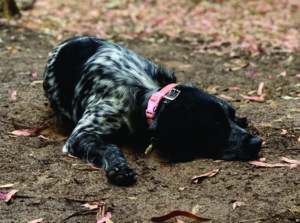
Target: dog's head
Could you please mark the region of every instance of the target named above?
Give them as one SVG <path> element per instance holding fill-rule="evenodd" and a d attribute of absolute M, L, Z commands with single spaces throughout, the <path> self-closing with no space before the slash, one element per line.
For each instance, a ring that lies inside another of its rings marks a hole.
<path fill-rule="evenodd" d="M 246 118 L 240 118 L 236 117 L 234 108 L 224 101 L 212 95 L 206 93 L 192 86 L 180 85 L 175 88 L 181 91 L 178 97 L 174 100 L 168 103 L 162 102 L 160 106 L 156 121 L 156 126 L 155 135 L 158 141 L 158 145 L 162 150 L 166 150 L 169 155 L 176 161 L 183 161 L 192 159 L 199 155 L 216 159 L 231 160 L 250 160 L 256 158 L 261 148 L 262 140 L 254 136 L 243 128 L 247 127 L 248 123 Z"/>

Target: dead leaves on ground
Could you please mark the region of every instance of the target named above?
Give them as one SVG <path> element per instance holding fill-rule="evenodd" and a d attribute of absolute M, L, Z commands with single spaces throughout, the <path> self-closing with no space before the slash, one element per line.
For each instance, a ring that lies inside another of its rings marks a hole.
<path fill-rule="evenodd" d="M 11 121 L 13 126 L 15 130 L 10 132 L 8 132 L 10 137 L 32 137 L 37 136 L 41 139 L 50 142 L 58 142 L 63 141 L 68 137 L 65 137 L 53 131 L 50 124 L 48 122 L 38 127 L 31 128 L 19 123 L 12 118 Z M 41 131 L 42 132 L 48 136 L 41 135 Z"/>
<path fill-rule="evenodd" d="M 246 205 L 245 202 L 235 201 L 233 204 L 233 209 L 237 209 L 235 208 L 240 207 Z"/>
<path fill-rule="evenodd" d="M 64 222 L 69 219 L 76 216 L 92 215 L 96 215 L 96 217 L 97 223 L 113 223 L 111 219 L 112 217 L 112 215 L 110 211 L 106 211 L 106 206 L 105 202 L 88 202 L 81 200 L 66 198 L 67 201 L 71 202 L 75 202 L 84 203 L 81 205 L 84 209 L 85 207 L 85 210 L 81 210 L 76 212 L 62 220 Z"/>
<path fill-rule="evenodd" d="M 20 136 L 28 137 L 31 136 L 35 136 L 40 132 L 48 128 L 48 126 L 49 125 L 45 124 L 39 127 L 31 128 L 23 128 L 25 127 L 13 119 L 12 120 L 12 124 L 15 130 L 11 132 L 8 132 L 12 135 L 11 136 L 19 137 Z"/>
<path fill-rule="evenodd" d="M 35 219 L 28 222 L 29 223 L 41 223 L 43 220 L 43 218 L 38 218 L 40 219 Z"/>
<path fill-rule="evenodd" d="M 178 210 L 174 210 L 167 214 L 157 217 L 153 217 L 152 216 L 151 221 L 156 222 L 163 222 L 179 216 L 184 216 L 191 219 L 198 221 L 207 221 L 212 219 L 210 219 L 197 216 L 190 212 Z M 183 221 L 178 221 L 179 219 L 178 220 L 177 218 L 177 222 L 181 222 L 183 223 Z"/>
<path fill-rule="evenodd" d="M 244 91 L 246 90 L 241 87 L 237 86 L 230 86 L 226 88 L 222 88 L 218 86 L 212 86 L 207 88 L 207 92 L 218 96 L 228 101 L 240 101 L 240 99 L 261 103 L 269 102 L 272 103 L 272 100 L 267 100 L 267 96 L 272 96 L 272 92 L 271 89 L 264 90 L 264 88 L 268 87 L 270 79 L 271 81 L 276 79 L 276 75 L 274 76 L 270 75 L 264 79 L 269 79 L 268 83 L 267 80 L 263 81 L 262 81 L 265 75 L 263 73 L 251 71 L 245 71 L 245 75 L 250 77 L 251 78 L 257 78 L 259 77 L 260 82 L 259 83 L 256 90 L 252 90 L 246 93 L 236 93 L 239 92 Z M 294 96 L 287 95 L 283 95 L 279 96 L 281 99 L 290 100 L 300 100 L 300 94 L 295 94 L 295 92 L 291 90 L 290 94 Z M 277 77 L 286 78 L 288 72 L 284 71 L 277 75 Z M 221 93 L 220 91 L 227 92 L 231 92 L 229 93 Z M 226 64 L 225 62 L 224 67 L 228 66 L 227 62 Z"/>
<path fill-rule="evenodd" d="M 13 197 L 18 191 L 19 190 L 14 189 L 12 190 L 6 194 L 0 194 L 0 199 L 6 200 L 5 201 L 6 203 L 10 201 L 11 201 L 11 200 Z"/>
<path fill-rule="evenodd" d="M 299 32 L 297 28 L 299 7 L 296 0 L 250 1 L 238 1 L 234 0 L 224 1 L 190 1 L 180 0 L 158 1 L 96 1 L 90 0 L 74 3 L 74 1 L 67 0 L 63 2 L 57 1 L 37 1 L 33 10 L 23 12 L 23 17 L 18 21 L 9 21 L 13 23 L 20 23 L 32 29 L 41 31 L 55 36 L 59 39 L 76 34 L 80 35 L 87 34 L 104 38 L 111 38 L 115 36 L 122 38 L 129 38 L 138 37 L 146 40 L 176 38 L 180 38 L 185 41 L 196 42 L 201 37 L 205 44 L 198 44 L 197 48 L 199 52 L 212 53 L 222 52 L 214 49 L 220 49 L 231 52 L 238 49 L 257 53 L 264 52 L 268 50 L 289 52 L 298 50 L 300 46 L 298 40 Z M 71 12 L 72 16 L 68 16 Z"/>
<path fill-rule="evenodd" d="M 207 178 L 209 178 L 215 176 L 219 171 L 219 169 L 215 169 L 215 170 L 208 172 L 199 176 L 195 176 L 192 178 L 191 183 L 196 184 Z"/>
<path fill-rule="evenodd" d="M 300 166 L 300 161 L 286 158 L 287 157 L 282 157 L 281 160 L 286 163 L 277 163 L 269 164 L 271 163 L 266 163 L 265 160 L 255 161 L 250 161 L 249 163 L 258 167 L 265 167 L 270 168 L 281 167 L 285 167 L 294 168 L 298 167 L 299 164 Z"/>
<path fill-rule="evenodd" d="M 44 124 L 46 125 L 42 125 L 42 126 L 30 129 L 27 129 L 15 130 L 11 132 L 8 132 L 12 135 L 17 136 L 15 137 L 22 136 L 26 137 L 31 136 L 35 136 L 41 131 L 46 129 L 47 127 L 48 129 L 48 125 Z"/>

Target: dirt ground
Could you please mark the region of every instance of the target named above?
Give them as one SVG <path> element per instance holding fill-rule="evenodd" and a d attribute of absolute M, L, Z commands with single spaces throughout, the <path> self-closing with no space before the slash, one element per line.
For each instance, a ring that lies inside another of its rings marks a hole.
<path fill-rule="evenodd" d="M 147 155 L 124 147 L 128 161 L 138 174 L 138 181 L 133 187 L 116 187 L 107 181 L 103 170 L 94 170 L 80 160 L 62 154 L 61 149 L 68 136 L 57 122 L 43 93 L 41 81 L 44 67 L 49 53 L 57 42 L 50 37 L 21 28 L 0 24 L 0 186 L 10 183 L 15 185 L 11 188 L 0 188 L 0 193 L 6 193 L 13 189 L 18 189 L 17 196 L 9 204 L 0 199 L 0 222 L 27 222 L 34 219 L 43 218 L 43 222 L 61 222 L 74 213 L 83 210 L 82 203 L 97 201 L 106 203 L 106 211 L 112 212 L 112 222 L 150 222 L 151 217 L 165 214 L 176 209 L 192 212 L 199 216 L 212 219 L 208 222 L 300 222 L 300 167 L 263 168 L 252 165 L 247 162 L 216 162 L 210 159 L 197 159 L 191 162 L 174 164 L 169 164 L 155 152 Z M 182 42 L 147 43 L 136 40 L 122 43 L 137 53 L 165 66 L 175 68 L 180 82 L 187 82 L 214 93 L 219 96 L 230 96 L 229 101 L 237 110 L 237 115 L 248 117 L 251 121 L 249 130 L 263 139 L 265 143 L 259 155 L 266 158 L 268 163 L 279 163 L 282 157 L 300 160 L 300 111 L 299 100 L 289 100 L 281 97 L 287 95 L 295 98 L 300 92 L 300 78 L 295 75 L 300 73 L 300 53 L 286 54 L 282 52 L 248 58 L 245 56 L 239 59 L 226 56 L 216 56 L 197 53 L 188 45 Z M 34 137 L 13 137 L 8 133 L 14 130 L 11 119 L 28 128 L 37 127 L 47 123 L 50 127 Z M 264 103 L 252 102 L 242 99 L 239 94 L 247 95 L 252 91 L 256 91 L 260 82 L 264 82 L 264 92 L 269 91 Z M 191 184 L 191 178 L 216 169 L 221 169 L 216 176 L 204 180 L 198 184 Z M 65 222 L 96 222 L 96 213 L 71 217 Z M 241 60 L 250 66 L 236 69 L 233 64 Z M 247 76 L 246 71 L 261 72 L 261 76 Z M 229 86 L 238 86 L 240 91 L 226 91 Z M 235 201 L 244 202 L 244 205 L 233 208 Z M 185 222 L 194 222 L 186 218 L 179 217 Z M 16 98 L 10 96 L 16 90 Z M 36 72 L 37 78 L 31 75 Z M 167 222 L 175 222 L 174 219 Z"/>

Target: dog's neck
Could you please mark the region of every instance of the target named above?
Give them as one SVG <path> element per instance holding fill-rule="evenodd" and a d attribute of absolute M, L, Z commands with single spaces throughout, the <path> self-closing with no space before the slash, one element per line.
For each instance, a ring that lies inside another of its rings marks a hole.
<path fill-rule="evenodd" d="M 148 105 L 146 111 L 147 121 L 150 128 L 155 119 L 156 115 L 156 111 L 158 107 L 161 100 L 164 99 L 171 101 L 173 100 L 179 95 L 180 91 L 174 88 L 179 84 L 173 83 L 166 86 L 159 91 L 154 93 L 150 98 L 148 102 Z"/>

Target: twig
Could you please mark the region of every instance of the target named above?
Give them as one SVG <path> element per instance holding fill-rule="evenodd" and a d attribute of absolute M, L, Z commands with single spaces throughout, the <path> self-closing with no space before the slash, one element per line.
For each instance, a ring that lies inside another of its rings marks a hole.
<path fill-rule="evenodd" d="M 81 216 L 90 215 L 94 215 L 98 213 L 97 210 L 81 210 L 83 211 L 79 211 L 74 213 L 67 217 L 62 220 L 62 222 L 64 222 L 69 219 L 76 216 Z"/>
<path fill-rule="evenodd" d="M 10 122 L 2 119 L 0 119 L 0 121 L 4 123 L 11 124 Z"/>
<path fill-rule="evenodd" d="M 88 165 L 89 166 L 93 169 L 100 170 L 103 168 L 98 168 L 94 166 L 89 162 L 88 158 L 89 150 L 87 152 L 87 158 L 86 158 Z"/>
<path fill-rule="evenodd" d="M 239 221 L 240 223 L 247 222 L 251 222 L 251 221 L 255 222 L 259 220 L 264 220 L 264 218 L 256 218 L 258 219 L 253 219 L 243 220 Z"/>

